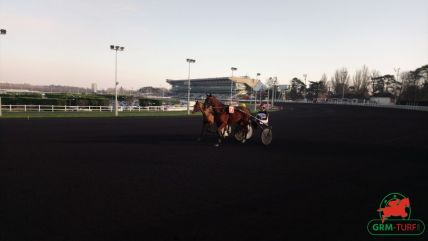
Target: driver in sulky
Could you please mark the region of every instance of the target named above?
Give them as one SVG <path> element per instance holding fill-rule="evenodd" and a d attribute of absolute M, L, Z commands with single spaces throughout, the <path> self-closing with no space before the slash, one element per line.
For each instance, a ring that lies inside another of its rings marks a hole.
<path fill-rule="evenodd" d="M 269 114 L 267 111 L 266 104 L 261 104 L 260 106 L 260 110 L 258 112 L 256 116 L 257 119 L 264 124 L 268 124 L 268 120 Z"/>

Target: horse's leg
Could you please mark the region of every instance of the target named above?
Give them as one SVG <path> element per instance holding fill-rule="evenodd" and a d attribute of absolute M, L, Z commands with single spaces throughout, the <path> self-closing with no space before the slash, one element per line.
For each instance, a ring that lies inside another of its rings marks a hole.
<path fill-rule="evenodd" d="M 243 136 L 242 143 L 245 143 L 246 142 L 246 138 L 248 131 L 248 126 L 245 121 L 241 121 L 241 125 Z"/>
<path fill-rule="evenodd" d="M 202 126 L 201 130 L 200 135 L 197 140 L 197 141 L 201 141 L 205 133 L 206 127 L 207 127 L 207 123 L 204 121 L 202 122 Z"/>
<path fill-rule="evenodd" d="M 218 140 L 217 144 L 214 145 L 217 147 L 219 147 L 221 145 L 223 138 L 224 140 L 224 135 L 225 129 L 227 125 L 228 124 L 224 122 L 218 127 L 217 132 L 218 136 Z"/>

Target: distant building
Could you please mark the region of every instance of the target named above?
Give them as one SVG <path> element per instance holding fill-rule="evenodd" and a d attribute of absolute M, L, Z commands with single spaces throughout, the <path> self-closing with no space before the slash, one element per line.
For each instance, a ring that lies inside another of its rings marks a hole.
<path fill-rule="evenodd" d="M 239 97 L 252 95 L 251 94 L 253 90 L 258 91 L 263 85 L 259 80 L 253 79 L 245 76 L 243 77 L 226 77 L 214 78 L 192 79 L 190 81 L 190 89 L 191 99 L 200 98 L 204 98 L 206 94 L 210 93 L 216 96 L 221 99 L 230 99 L 231 86 L 232 84 L 232 91 L 234 97 L 239 96 Z M 168 79 L 167 81 L 172 87 L 171 91 L 173 96 L 178 98 L 185 99 L 187 98 L 188 88 L 188 79 L 172 80 Z"/>
<path fill-rule="evenodd" d="M 93 93 L 97 93 L 98 89 L 97 88 L 97 84 L 96 83 L 92 83 L 91 85 L 91 89 Z"/>

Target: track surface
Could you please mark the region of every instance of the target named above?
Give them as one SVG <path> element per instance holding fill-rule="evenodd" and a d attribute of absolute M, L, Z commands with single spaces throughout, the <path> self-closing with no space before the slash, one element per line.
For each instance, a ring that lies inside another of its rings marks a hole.
<path fill-rule="evenodd" d="M 385 109 L 323 105 L 289 104 L 282 112 L 271 113 L 274 139 L 271 146 L 266 147 L 257 142 L 242 144 L 230 141 L 220 148 L 212 147 L 216 137 L 210 136 L 203 142 L 195 142 L 200 130 L 200 119 L 196 117 L 133 118 L 0 120 L 0 240 L 230 240 L 375 240 L 365 231 L 368 221 L 378 217 L 377 209 L 382 198 L 390 192 L 402 192 L 410 197 L 413 218 L 423 219 L 428 225 L 428 113 Z M 428 237 L 426 233 L 420 240 Z"/>

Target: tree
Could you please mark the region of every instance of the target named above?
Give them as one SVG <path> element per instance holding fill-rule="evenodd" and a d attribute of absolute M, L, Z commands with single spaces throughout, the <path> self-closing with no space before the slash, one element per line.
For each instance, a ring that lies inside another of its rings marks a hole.
<path fill-rule="evenodd" d="M 401 77 L 402 81 L 402 91 L 400 97 L 400 103 L 405 104 L 411 104 L 428 105 L 428 64 L 423 66 L 415 70 L 402 73 Z"/>
<path fill-rule="evenodd" d="M 303 94 L 306 89 L 306 85 L 299 79 L 295 77 L 291 81 L 291 86 L 289 95 L 290 99 L 294 100 L 303 98 Z"/>
<path fill-rule="evenodd" d="M 325 98 L 327 93 L 327 88 L 324 81 L 322 80 L 321 80 L 317 82 L 310 81 L 310 84 L 308 89 L 307 90 L 307 98 L 311 100 L 319 98 Z"/>
<path fill-rule="evenodd" d="M 276 89 L 275 87 L 278 86 L 279 82 L 278 83 L 277 77 L 268 77 L 270 78 L 266 81 L 266 85 L 268 88 L 268 98 L 271 99 L 272 99 L 272 95 L 273 97 L 277 96 Z M 270 96 L 269 94 L 270 92 Z"/>
<path fill-rule="evenodd" d="M 394 76 L 389 74 L 381 76 L 371 78 L 372 82 L 373 90 L 373 94 L 371 95 L 378 97 L 391 97 L 396 95 L 397 87 L 399 87 L 399 83 L 396 81 Z"/>
<path fill-rule="evenodd" d="M 277 77 L 275 77 L 273 78 L 272 87 L 272 91 L 273 99 L 277 99 L 278 95 L 278 92 L 277 87 L 279 84 Z"/>
<path fill-rule="evenodd" d="M 323 82 L 325 86 L 327 86 L 328 78 L 327 80 L 327 75 L 324 73 L 321 78 L 320 81 L 321 82 Z"/>
<path fill-rule="evenodd" d="M 332 85 L 333 91 L 336 97 L 344 97 L 347 92 L 348 94 L 349 83 L 350 75 L 349 77 L 348 70 L 345 68 L 341 68 L 343 69 L 338 69 L 336 70 L 334 75 L 331 79 L 331 83 Z"/>
<path fill-rule="evenodd" d="M 369 93 L 370 76 L 368 67 L 364 65 L 361 69 L 357 70 L 353 78 L 353 84 L 355 97 L 360 98 L 364 98 L 368 97 Z"/>

